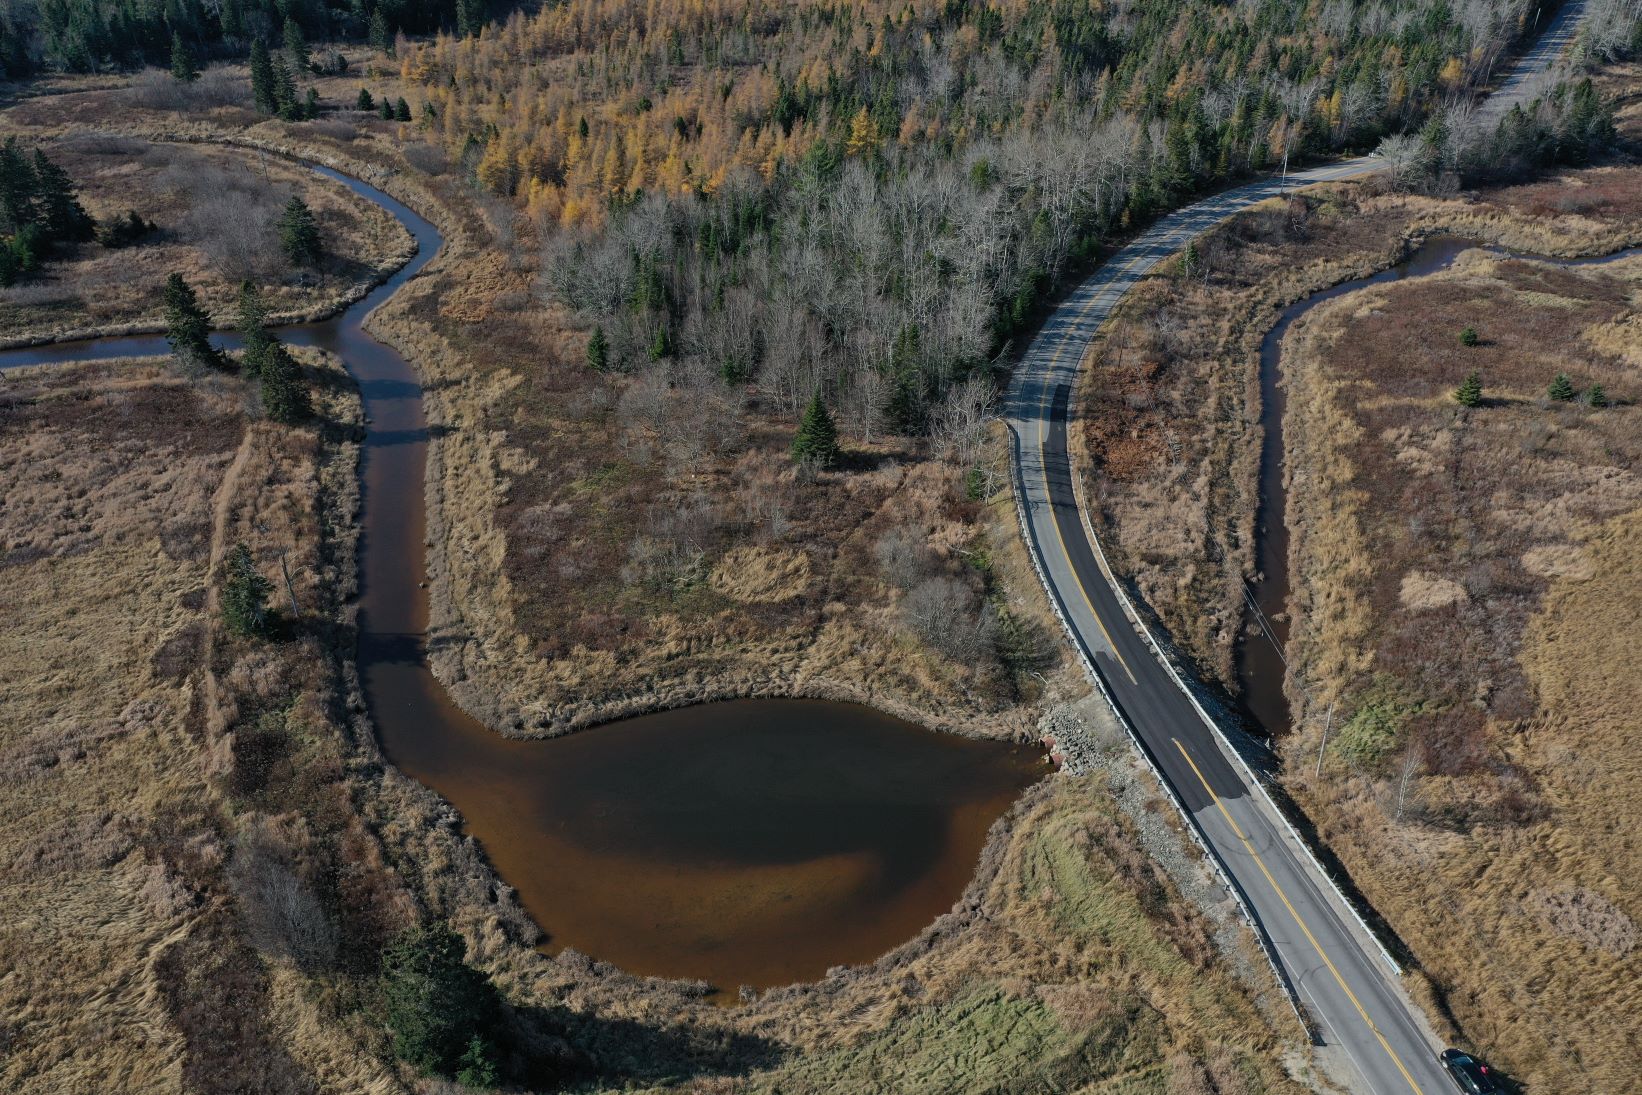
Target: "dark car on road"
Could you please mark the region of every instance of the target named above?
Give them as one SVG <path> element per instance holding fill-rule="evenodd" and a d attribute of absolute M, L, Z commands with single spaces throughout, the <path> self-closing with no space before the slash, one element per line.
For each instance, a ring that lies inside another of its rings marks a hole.
<path fill-rule="evenodd" d="M 1455 1049 L 1446 1049 L 1439 1055 L 1439 1060 L 1454 1080 L 1459 1090 L 1469 1095 L 1501 1095 L 1504 1089 L 1487 1066 L 1471 1056 Z"/>

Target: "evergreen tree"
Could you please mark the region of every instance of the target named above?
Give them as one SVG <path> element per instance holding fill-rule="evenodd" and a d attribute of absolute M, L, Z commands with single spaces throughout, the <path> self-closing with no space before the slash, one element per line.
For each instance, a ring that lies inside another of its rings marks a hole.
<path fill-rule="evenodd" d="M 177 357 L 185 362 L 220 368 L 223 363 L 220 352 L 211 345 L 209 339 L 210 324 L 193 290 L 179 274 L 171 274 L 167 281 L 164 294 L 165 311 L 167 320 L 167 339 Z"/>
<path fill-rule="evenodd" d="M 790 450 L 794 460 L 800 463 L 809 463 L 823 468 L 832 466 L 837 460 L 839 453 L 836 426 L 820 394 L 816 393 L 806 409 Z"/>
<path fill-rule="evenodd" d="M 459 1062 L 455 1080 L 465 1087 L 477 1089 L 488 1089 L 496 1087 L 500 1081 L 498 1070 L 492 1058 L 491 1049 L 484 1039 L 475 1034 L 471 1039 Z"/>
<path fill-rule="evenodd" d="M 271 58 L 271 63 L 275 112 L 281 118 L 288 121 L 300 120 L 300 106 L 297 99 L 293 76 L 283 56 L 276 55 Z"/>
<path fill-rule="evenodd" d="M 279 108 L 276 92 L 275 76 L 269 52 L 261 40 L 257 39 L 252 41 L 250 57 L 250 74 L 253 99 L 256 109 L 263 114 L 276 114 Z"/>
<path fill-rule="evenodd" d="M 0 240 L 0 286 L 10 286 L 20 279 L 28 276 L 38 269 L 45 246 L 39 227 L 35 224 L 27 224 L 18 229 L 8 240 Z"/>
<path fill-rule="evenodd" d="M 260 392 L 264 410 L 272 420 L 286 424 L 291 424 L 305 419 L 311 412 L 311 404 L 306 381 L 300 366 L 284 345 L 270 337 L 271 345 L 263 356 L 260 371 Z"/>
<path fill-rule="evenodd" d="M 124 217 L 117 217 L 98 225 L 95 231 L 95 238 L 100 245 L 108 249 L 118 249 L 132 245 L 157 230 L 157 225 L 143 218 L 133 210 L 128 210 Z"/>
<path fill-rule="evenodd" d="M 1453 392 L 1453 399 L 1462 406 L 1469 408 L 1474 408 L 1480 405 L 1482 400 L 1482 386 L 1479 371 L 1472 370 L 1466 377 L 1460 386 Z"/>
<path fill-rule="evenodd" d="M 602 326 L 596 326 L 587 344 L 587 360 L 589 367 L 596 371 L 604 371 L 608 365 L 608 342 Z"/>
<path fill-rule="evenodd" d="M 368 112 L 376 110 L 376 104 L 374 99 L 368 89 L 361 87 L 356 101 L 356 110 Z"/>
<path fill-rule="evenodd" d="M 1570 402 L 1576 398 L 1577 392 L 1569 376 L 1565 373 L 1559 372 L 1554 379 L 1548 389 L 1548 395 L 1553 401 Z"/>
<path fill-rule="evenodd" d="M 456 13 L 457 33 L 460 38 L 478 34 L 484 23 L 484 0 L 456 0 Z"/>
<path fill-rule="evenodd" d="M 282 36 L 285 51 L 293 72 L 309 72 L 312 67 L 310 56 L 300 24 L 293 18 L 287 17 L 284 23 Z"/>
<path fill-rule="evenodd" d="M 397 101 L 395 111 L 396 120 L 403 122 L 409 122 L 411 119 L 411 114 L 409 106 L 405 98 L 401 97 Z"/>
<path fill-rule="evenodd" d="M 385 97 L 381 100 L 380 107 L 380 115 L 383 120 L 394 121 L 395 113 L 394 106 L 392 102 L 389 98 Z"/>
<path fill-rule="evenodd" d="M 251 281 L 247 280 L 241 283 L 238 298 L 238 326 L 244 347 L 241 360 L 243 372 L 255 378 L 260 375 L 268 355 L 277 344 L 276 338 L 267 330 L 267 310 L 259 292 Z"/>
<path fill-rule="evenodd" d="M 174 32 L 172 36 L 170 64 L 170 72 L 174 79 L 184 83 L 191 83 L 199 78 L 200 72 L 192 52 L 184 40 L 180 32 Z"/>
<path fill-rule="evenodd" d="M 1200 252 L 1195 242 L 1189 242 L 1180 257 L 1180 272 L 1183 277 L 1192 277 L 1199 271 L 1201 264 Z"/>
<path fill-rule="evenodd" d="M 1461 330 L 1458 337 L 1461 344 L 1467 347 L 1474 347 L 1479 345 L 1480 339 L 1478 333 L 1474 327 L 1467 326 Z"/>
<path fill-rule="evenodd" d="M 19 231 L 26 225 L 34 222 L 37 216 L 35 206 L 36 181 L 30 160 L 19 146 L 15 137 L 8 137 L 0 148 L 0 229 L 14 233 Z"/>
<path fill-rule="evenodd" d="M 315 88 L 310 87 L 306 90 L 302 106 L 302 116 L 309 120 L 316 118 L 319 113 L 319 98 Z"/>
<path fill-rule="evenodd" d="M 240 0 L 226 0 L 221 9 L 220 16 L 220 22 L 224 37 L 230 39 L 237 39 L 245 36 L 244 12 Z"/>
<path fill-rule="evenodd" d="M 286 205 L 276 224 L 282 250 L 288 261 L 294 266 L 314 266 L 319 262 L 322 252 L 321 242 L 316 222 L 310 209 L 299 196 L 293 195 Z"/>
<path fill-rule="evenodd" d="M 1575 85 L 1570 102 L 1558 122 L 1558 153 L 1560 159 L 1581 164 L 1605 147 L 1614 143 L 1616 136 L 1613 108 L 1602 101 L 1588 77 Z"/>
<path fill-rule="evenodd" d="M 923 353 L 921 332 L 917 324 L 909 324 L 898 330 L 886 368 L 890 378 L 890 386 L 881 409 L 889 427 L 903 434 L 911 435 L 921 433 L 925 425 L 925 409 L 920 368 Z"/>
<path fill-rule="evenodd" d="M 671 356 L 671 343 L 665 325 L 658 325 L 649 350 L 649 356 L 651 361 L 658 361 L 663 358 Z"/>
<path fill-rule="evenodd" d="M 95 223 L 79 202 L 72 181 L 64 170 L 48 158 L 43 151 L 36 149 L 33 158 L 32 173 L 34 180 L 34 206 L 37 220 L 47 240 L 80 242 L 91 239 L 95 230 Z"/>
<path fill-rule="evenodd" d="M 1593 408 L 1600 409 L 1609 406 L 1609 400 L 1601 384 L 1593 383 L 1587 393 L 1586 399 L 1589 406 Z"/>
<path fill-rule="evenodd" d="M 221 600 L 222 617 L 230 632 L 241 637 L 266 637 L 272 632 L 274 616 L 266 603 L 273 588 L 272 583 L 258 572 L 248 548 L 241 542 L 231 550 L 225 562 L 225 576 Z"/>
<path fill-rule="evenodd" d="M 381 7 L 380 3 L 372 12 L 369 23 L 368 37 L 371 48 L 378 52 L 391 55 L 393 51 L 393 43 L 391 33 Z"/>
<path fill-rule="evenodd" d="M 494 1024 L 498 1009 L 498 994 L 486 976 L 465 964 L 463 939 L 448 928 L 440 925 L 409 930 L 383 954 L 382 992 L 388 1025 L 396 1055 L 424 1073 L 450 1074 L 459 1067 L 478 1065 L 466 1059 L 476 1039 L 482 1039 Z"/>

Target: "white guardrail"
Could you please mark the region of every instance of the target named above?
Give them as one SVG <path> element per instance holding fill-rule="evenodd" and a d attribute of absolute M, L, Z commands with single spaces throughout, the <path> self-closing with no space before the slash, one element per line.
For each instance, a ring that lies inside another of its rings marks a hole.
<path fill-rule="evenodd" d="M 1309 1037 L 1316 1041 L 1316 1031 L 1302 1008 L 1296 987 L 1282 967 L 1273 944 L 1222 860 L 1199 830 L 1194 819 L 1154 761 L 1128 718 L 1123 713 L 1064 610 L 1058 593 L 1049 580 L 1026 509 L 1019 436 L 1013 425 L 1005 420 L 1012 447 L 1012 483 L 1019 525 L 1033 568 L 1045 590 L 1053 612 L 1067 635 L 1089 680 L 1094 684 L 1119 722 L 1128 734 L 1138 753 L 1185 823 L 1186 830 L 1238 905 L 1260 944 L 1262 950 L 1297 1019 Z M 1105 571 L 1103 556 L 1100 563 Z"/>
<path fill-rule="evenodd" d="M 1402 968 L 1335 879 L 1327 870 L 1284 812 L 1272 798 L 1264 781 L 1247 762 L 1218 721 L 1204 708 L 1196 694 L 1180 674 L 1165 650 L 1134 606 L 1113 573 L 1089 518 L 1089 511 L 1081 478 L 1071 466 L 1070 445 L 1068 451 L 1069 472 L 1081 521 L 1104 577 L 1133 625 L 1205 724 L 1212 730 L 1228 758 L 1239 767 L 1286 830 L 1292 842 L 1300 848 L 1318 874 L 1328 885 L 1338 902 L 1350 915 L 1396 976 L 1401 976 Z M 1068 408 L 1068 433 L 1071 426 L 1069 401 Z"/>

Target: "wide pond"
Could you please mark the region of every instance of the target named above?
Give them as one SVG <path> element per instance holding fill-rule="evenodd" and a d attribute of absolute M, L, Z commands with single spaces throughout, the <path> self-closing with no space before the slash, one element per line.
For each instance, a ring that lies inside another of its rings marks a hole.
<path fill-rule="evenodd" d="M 906 940 L 950 908 L 974 873 L 988 827 L 1045 768 L 1036 751 L 939 735 L 856 705 L 792 700 L 745 701 L 680 709 L 622 721 L 551 741 L 509 741 L 480 728 L 453 733 L 448 723 L 389 743 L 394 762 L 450 799 L 548 936 L 549 949 L 570 946 L 634 973 L 705 979 L 726 990 L 814 979 L 832 965 L 868 961 Z"/>

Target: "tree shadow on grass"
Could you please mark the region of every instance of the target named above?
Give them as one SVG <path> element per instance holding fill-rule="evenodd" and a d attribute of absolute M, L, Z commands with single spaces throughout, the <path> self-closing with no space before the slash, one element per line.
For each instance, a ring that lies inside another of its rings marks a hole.
<path fill-rule="evenodd" d="M 664 1027 L 582 1013 L 561 1007 L 528 1006 L 512 1010 L 519 1032 L 521 1078 L 532 1085 L 552 1085 L 561 1090 L 626 1084 L 665 1085 L 706 1078 L 742 1076 L 778 1064 L 787 1048 L 773 1040 L 709 1024 L 680 1024 Z"/>
<path fill-rule="evenodd" d="M 903 455 L 841 448 L 830 470 L 853 474 L 877 471 L 888 463 L 907 459 Z"/>

